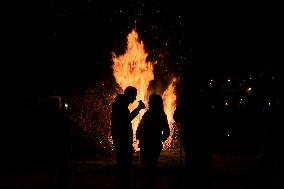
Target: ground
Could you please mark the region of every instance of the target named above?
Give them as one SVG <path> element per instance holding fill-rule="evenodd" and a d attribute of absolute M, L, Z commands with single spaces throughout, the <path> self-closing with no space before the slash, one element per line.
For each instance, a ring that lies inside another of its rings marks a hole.
<path fill-rule="evenodd" d="M 213 184 L 212 188 L 217 189 L 256 189 L 257 176 L 259 164 L 259 156 L 248 156 L 240 154 L 229 155 L 221 154 L 213 154 L 213 160 L 212 164 L 213 170 Z M 72 171 L 69 185 L 70 189 L 107 189 L 115 188 L 114 159 L 113 157 L 95 156 L 91 158 L 81 158 L 72 159 L 71 164 Z M 17 189 L 28 188 L 32 189 L 39 188 L 46 189 L 47 181 L 46 167 L 41 164 L 36 164 L 32 165 L 24 165 L 12 168 L 10 170 L 0 171 L 0 188 L 5 189 L 15 188 Z M 182 175 L 184 162 L 183 154 L 178 150 L 174 150 L 170 149 L 162 152 L 158 167 L 157 188 L 162 189 L 178 189 L 183 187 L 184 179 Z M 133 182 L 133 189 L 141 189 L 141 166 L 139 160 L 139 153 L 136 153 L 134 157 L 134 172 L 132 180 Z"/>

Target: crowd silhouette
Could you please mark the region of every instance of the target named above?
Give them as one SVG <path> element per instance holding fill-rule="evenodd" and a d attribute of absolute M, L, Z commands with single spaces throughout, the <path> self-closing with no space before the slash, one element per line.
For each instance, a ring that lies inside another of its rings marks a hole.
<path fill-rule="evenodd" d="M 263 150 L 260 159 L 259 170 L 257 180 L 257 189 L 268 189 L 275 185 L 273 178 L 277 178 L 276 184 L 278 188 L 283 187 L 283 176 L 282 172 L 283 164 L 283 155 L 280 145 L 282 141 L 280 131 L 280 97 L 265 93 L 266 89 L 258 86 L 257 97 L 250 95 L 247 99 L 247 106 L 245 110 L 240 110 L 241 107 L 233 107 L 227 110 L 224 98 L 224 92 L 219 88 L 216 89 L 208 88 L 199 80 L 181 84 L 183 87 L 180 93 L 174 115 L 174 119 L 179 129 L 181 145 L 185 155 L 185 162 L 183 176 L 180 182 L 183 182 L 182 188 L 213 188 L 212 154 L 215 152 L 216 138 L 214 129 L 218 127 L 223 127 L 225 122 L 234 125 L 239 125 L 246 121 L 250 124 L 257 124 L 261 128 L 265 128 Z M 141 99 L 138 106 L 133 111 L 129 111 L 128 106 L 136 100 L 137 92 L 136 87 L 128 86 L 123 93 L 116 96 L 112 105 L 111 120 L 111 130 L 116 162 L 116 187 L 119 189 L 135 188 L 137 184 L 132 182 L 134 178 L 133 171 L 133 158 L 135 151 L 133 145 L 133 133 L 131 121 L 138 115 L 141 110 L 146 108 Z M 152 94 L 149 96 L 148 107 L 141 119 L 136 132 L 142 169 L 142 174 L 141 183 L 143 188 L 152 189 L 156 188 L 157 165 L 163 148 L 163 142 L 169 137 L 170 133 L 168 120 L 163 108 L 163 100 L 161 96 L 157 94 Z M 68 188 L 68 179 L 70 172 L 68 162 L 70 151 L 70 131 L 75 125 L 66 115 L 63 110 L 63 101 L 61 97 L 57 96 L 51 96 L 46 103 L 46 110 L 44 120 L 50 140 L 48 142 L 49 188 L 55 188 L 57 184 L 61 188 Z M 265 107 L 266 102 L 272 103 L 275 107 Z"/>
<path fill-rule="evenodd" d="M 244 98 L 237 89 L 238 85 L 232 85 L 230 89 L 208 87 L 204 80 L 194 80 L 181 83 L 181 89 L 174 114 L 174 119 L 179 129 L 179 138 L 185 157 L 184 173 L 180 181 L 184 183 L 183 188 L 203 188 L 208 189 L 213 188 L 212 154 L 216 151 L 216 129 L 220 128 L 227 124 L 233 127 L 248 127 L 242 135 L 241 147 L 237 149 L 243 153 L 252 152 L 253 131 L 263 138 L 261 149 L 258 166 L 256 189 L 262 189 L 283 188 L 283 172 L 283 138 L 281 132 L 282 120 L 281 115 L 282 105 L 280 101 L 280 90 L 271 75 L 265 75 L 258 78 L 252 86 L 253 91 Z M 169 124 L 164 109 L 162 95 L 152 94 L 149 97 L 147 110 L 144 103 L 138 98 L 139 105 L 133 111 L 129 111 L 129 105 L 136 101 L 137 89 L 132 86 L 128 86 L 123 93 L 116 96 L 112 104 L 111 117 L 111 131 L 116 163 L 116 188 L 121 189 L 128 189 L 138 187 L 133 185 L 133 158 L 134 154 L 132 122 L 142 109 L 146 109 L 137 128 L 136 137 L 139 143 L 139 156 L 142 168 L 142 188 L 156 189 L 157 167 L 163 147 L 163 142 L 167 140 L 170 134 Z M 69 163 L 71 150 L 72 134 L 76 125 L 71 119 L 64 108 L 64 101 L 63 97 L 55 95 L 47 98 L 40 118 L 45 137 L 46 158 L 48 167 L 48 188 L 53 189 L 58 188 L 67 189 L 70 175 L 70 167 Z M 225 96 L 232 96 L 231 101 L 232 107 L 227 107 Z M 245 107 L 240 106 L 245 101 Z M 240 98 L 243 102 L 237 102 Z M 247 147 L 244 151 L 243 146 Z"/>

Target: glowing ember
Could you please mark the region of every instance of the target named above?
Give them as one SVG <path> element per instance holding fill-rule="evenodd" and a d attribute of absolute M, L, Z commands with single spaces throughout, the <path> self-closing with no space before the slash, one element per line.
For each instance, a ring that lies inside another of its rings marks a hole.
<path fill-rule="evenodd" d="M 79 89 L 75 93 L 70 95 L 68 102 L 70 106 L 70 115 L 77 125 L 75 134 L 79 142 L 80 150 L 86 150 L 87 152 L 104 153 L 111 153 L 112 147 L 112 142 L 109 138 L 110 132 L 111 109 L 111 105 L 114 99 L 114 91 L 118 90 L 116 86 L 112 82 L 106 81 L 101 81 L 87 87 L 87 89 Z"/>
<path fill-rule="evenodd" d="M 127 48 L 125 54 L 117 56 L 113 51 L 112 55 L 114 76 L 117 82 L 123 90 L 128 86 L 133 86 L 137 88 L 137 99 L 129 108 L 131 112 L 138 104 L 138 100 L 141 100 L 147 105 L 148 98 L 150 94 L 148 94 L 148 87 L 151 80 L 154 80 L 153 66 L 154 64 L 152 62 L 146 61 L 148 55 L 145 51 L 143 41 L 139 41 L 138 34 L 134 29 L 128 34 L 127 41 Z M 171 135 L 169 139 L 165 142 L 164 147 L 169 147 L 172 139 L 173 129 L 173 112 L 175 108 L 175 103 L 176 97 L 174 93 L 174 84 L 176 80 L 175 78 L 171 83 L 168 88 L 163 95 L 165 110 L 169 122 L 171 126 Z M 135 136 L 138 124 L 142 116 L 145 112 L 145 110 L 141 110 L 139 115 L 132 121 L 132 125 L 134 134 L 134 141 L 133 143 L 135 150 L 138 150 L 138 145 Z"/>

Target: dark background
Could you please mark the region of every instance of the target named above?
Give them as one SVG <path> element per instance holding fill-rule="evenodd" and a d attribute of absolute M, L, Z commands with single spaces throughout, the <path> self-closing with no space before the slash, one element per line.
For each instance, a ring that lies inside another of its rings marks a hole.
<path fill-rule="evenodd" d="M 232 75 L 237 76 L 246 75 L 251 72 L 256 73 L 271 70 L 280 78 L 279 54 L 281 45 L 279 37 L 280 30 L 279 13 L 274 6 L 263 4 L 248 5 L 244 4 L 219 4 L 196 6 L 191 3 L 181 1 L 167 2 L 158 0 L 138 1 L 53 0 L 49 0 L 43 9 L 30 7 L 26 4 L 17 6 L 10 6 L 6 15 L 3 38 L 5 47 L 3 51 L 4 56 L 1 64 L 2 102 L 1 147 L 3 157 L 8 159 L 15 158 L 20 154 L 24 154 L 28 157 L 37 149 L 41 149 L 40 144 L 36 144 L 38 128 L 30 122 L 30 118 L 25 117 L 25 112 L 34 111 L 33 99 L 39 96 L 45 96 L 57 91 L 68 93 L 70 89 L 83 87 L 105 77 L 112 79 L 111 60 L 111 51 L 123 52 L 126 43 L 125 39 L 128 33 L 136 26 L 139 36 L 144 42 L 146 50 L 150 52 L 149 59 L 155 60 L 162 55 L 165 61 L 172 72 L 185 78 L 189 81 L 193 78 L 204 80 L 213 77 L 225 78 Z"/>

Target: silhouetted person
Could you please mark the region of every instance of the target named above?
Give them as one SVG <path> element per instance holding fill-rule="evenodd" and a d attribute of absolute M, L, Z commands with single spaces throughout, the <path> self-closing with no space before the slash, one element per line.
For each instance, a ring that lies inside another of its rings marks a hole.
<path fill-rule="evenodd" d="M 180 130 L 181 144 L 183 147 L 185 154 L 185 188 L 210 188 L 211 161 L 211 152 L 209 144 L 210 142 L 210 131 L 209 129 L 213 124 L 210 118 L 210 114 L 208 110 L 209 103 L 207 98 L 202 94 L 199 86 L 193 84 L 184 88 L 181 93 L 178 104 L 174 113 L 174 120 L 180 124 Z"/>
<path fill-rule="evenodd" d="M 137 138 L 139 141 L 140 153 L 141 161 L 143 169 L 143 174 L 144 180 L 143 180 L 145 188 L 149 189 L 153 189 L 155 186 L 155 180 L 156 168 L 159 157 L 163 147 L 163 142 L 169 137 L 170 133 L 167 117 L 164 111 L 163 106 L 163 101 L 161 96 L 156 94 L 152 94 L 149 98 L 149 109 L 145 113 L 142 118 L 138 126 L 136 134 Z"/>
<path fill-rule="evenodd" d="M 48 177 L 48 188 L 68 188 L 69 170 L 69 158 L 71 147 L 71 132 L 74 127 L 74 123 L 70 119 L 65 113 L 64 110 L 62 98 L 58 96 L 52 96 L 48 98 L 45 108 L 45 113 L 43 123 L 45 126 L 47 137 L 47 143 Z"/>
<path fill-rule="evenodd" d="M 124 94 L 118 94 L 115 98 L 115 100 L 112 105 L 111 126 L 111 130 L 114 148 L 115 149 L 117 166 L 117 180 L 118 188 L 125 189 L 129 188 L 131 172 L 132 170 L 132 162 L 134 150 L 133 145 L 133 133 L 131 121 L 138 115 L 140 110 L 145 108 L 144 102 L 140 101 L 138 107 L 131 112 L 129 111 L 128 106 L 136 100 L 137 92 L 137 88 L 129 86 L 124 90 Z"/>
<path fill-rule="evenodd" d="M 279 91 L 279 87 L 276 82 L 270 79 L 271 78 L 267 78 L 260 83 L 259 90 L 260 94 L 262 97 L 263 113 L 259 117 L 264 125 L 265 129 L 265 134 L 263 150 L 260 161 L 260 172 L 259 176 L 258 189 L 271 189 L 275 184 L 277 189 L 284 189 L 284 179 L 283 175 L 284 169 L 284 149 L 283 144 L 284 142 L 283 131 L 281 127 L 283 127 L 283 119 L 281 114 L 282 110 L 280 103 Z"/>

